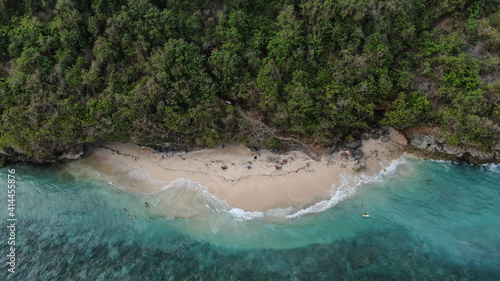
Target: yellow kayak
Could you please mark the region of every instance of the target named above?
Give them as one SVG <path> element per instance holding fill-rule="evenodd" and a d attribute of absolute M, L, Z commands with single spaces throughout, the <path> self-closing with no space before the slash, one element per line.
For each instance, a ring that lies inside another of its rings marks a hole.
<path fill-rule="evenodd" d="M 370 215 L 366 214 L 361 215 L 364 217 L 370 217 Z"/>

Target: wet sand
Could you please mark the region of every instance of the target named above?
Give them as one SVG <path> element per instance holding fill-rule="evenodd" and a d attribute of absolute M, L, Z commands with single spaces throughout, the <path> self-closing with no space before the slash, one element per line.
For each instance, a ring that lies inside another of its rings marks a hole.
<path fill-rule="evenodd" d="M 320 162 L 316 162 L 300 151 L 291 151 L 285 154 L 274 154 L 267 150 L 253 151 L 240 144 L 236 144 L 184 153 L 163 153 L 155 151 L 151 148 L 139 146 L 133 143 L 108 143 L 97 149 L 91 155 L 80 160 L 83 164 L 88 165 L 102 174 L 114 174 L 119 165 L 126 165 L 140 171 L 144 171 L 153 179 L 169 182 L 181 178 L 192 180 L 207 188 L 208 192 L 226 202 L 232 207 L 250 211 L 264 211 L 275 208 L 298 207 L 331 197 L 332 192 L 340 185 L 340 175 L 344 173 L 359 173 L 360 162 L 367 163 L 363 173 L 370 174 L 378 173 L 384 166 L 402 155 L 395 143 L 405 143 L 404 138 L 395 131 L 391 130 L 392 142 L 383 142 L 379 140 L 364 140 L 361 148 L 365 154 L 359 161 L 350 156 L 344 159 L 341 154 L 346 151 L 336 152 L 332 160 L 331 155 L 323 155 Z M 155 193 L 164 188 L 164 184 L 139 183 L 129 184 L 125 187 L 132 192 L 143 193 Z M 276 165 L 282 168 L 276 170 Z"/>

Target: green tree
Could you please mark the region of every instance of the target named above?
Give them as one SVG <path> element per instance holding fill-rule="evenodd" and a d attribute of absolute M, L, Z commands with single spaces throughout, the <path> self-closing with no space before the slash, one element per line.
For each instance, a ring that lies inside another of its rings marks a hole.
<path fill-rule="evenodd" d="M 385 113 L 384 117 L 381 123 L 387 126 L 394 127 L 398 129 L 402 129 L 418 125 L 428 120 L 431 108 L 430 104 L 425 95 L 419 92 L 413 92 L 409 94 L 400 93 L 398 97 L 391 105 L 389 111 Z"/>

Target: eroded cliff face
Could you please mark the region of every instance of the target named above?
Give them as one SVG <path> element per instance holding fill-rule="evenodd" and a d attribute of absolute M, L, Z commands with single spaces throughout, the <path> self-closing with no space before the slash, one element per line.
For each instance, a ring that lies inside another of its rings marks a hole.
<path fill-rule="evenodd" d="M 63 162 L 69 160 L 74 160 L 80 158 L 84 153 L 85 144 L 74 144 L 67 146 L 63 147 L 59 147 L 55 152 L 48 156 L 44 158 L 40 159 L 34 159 L 28 156 L 26 152 L 22 151 L 18 151 L 11 149 L 0 150 L 0 167 L 4 166 L 8 163 L 24 162 L 28 162 L 37 164 L 48 163 Z"/>
<path fill-rule="evenodd" d="M 465 146 L 455 146 L 447 144 L 445 140 L 440 133 L 439 128 L 427 128 L 421 129 L 411 128 L 404 131 L 404 133 L 408 141 L 408 151 L 416 154 L 422 157 L 432 159 L 449 160 L 458 162 L 463 161 L 473 164 L 482 164 L 492 162 L 500 162 L 500 144 L 491 147 L 489 151 L 480 150 L 476 148 Z"/>

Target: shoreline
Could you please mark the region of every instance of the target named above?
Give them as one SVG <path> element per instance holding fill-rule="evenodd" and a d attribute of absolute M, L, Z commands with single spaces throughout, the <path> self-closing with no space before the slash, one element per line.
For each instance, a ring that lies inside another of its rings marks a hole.
<path fill-rule="evenodd" d="M 168 184 L 179 178 L 191 180 L 205 187 L 210 194 L 227 203 L 230 207 L 250 211 L 266 211 L 271 209 L 307 206 L 329 198 L 341 184 L 341 173 L 376 175 L 390 162 L 404 154 L 396 146 L 405 145 L 406 139 L 395 130 L 390 130 L 391 141 L 385 142 L 379 139 L 363 140 L 358 150 L 362 150 L 362 157 L 354 158 L 347 149 L 334 153 L 334 158 L 322 154 L 321 161 L 316 162 L 300 151 L 291 151 L 280 154 L 275 154 L 266 149 L 255 152 L 240 144 L 234 144 L 208 149 L 186 152 L 158 152 L 149 147 L 142 147 L 132 143 L 111 143 L 103 144 L 89 155 L 74 162 L 85 165 L 98 172 L 99 177 L 103 176 L 112 177 L 117 185 L 131 192 L 141 194 L 152 194 L 161 191 Z M 162 181 L 156 184 L 135 179 L 128 173 L 117 174 L 123 165 L 128 166 L 133 171 L 145 171 L 152 181 Z"/>

